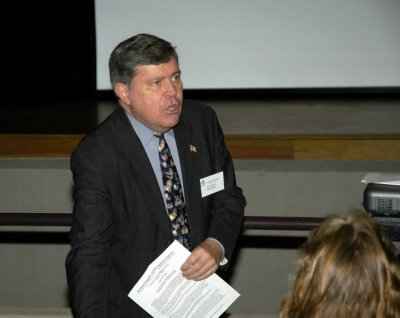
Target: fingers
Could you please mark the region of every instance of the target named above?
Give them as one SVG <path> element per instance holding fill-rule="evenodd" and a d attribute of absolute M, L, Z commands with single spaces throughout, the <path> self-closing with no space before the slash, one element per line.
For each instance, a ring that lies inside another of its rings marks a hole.
<path fill-rule="evenodd" d="M 201 260 L 189 266 L 184 268 L 184 270 L 182 267 L 182 274 L 185 278 L 195 280 L 202 280 L 212 275 L 216 271 L 218 267 L 213 260 L 209 259 L 211 260 L 204 262 Z"/>
<path fill-rule="evenodd" d="M 181 268 L 182 274 L 185 278 L 195 280 L 202 280 L 206 278 L 215 273 L 218 268 L 218 259 L 216 255 L 217 254 L 214 246 L 208 242 L 204 242 L 197 247 L 196 247 L 186 261 L 182 264 Z"/>

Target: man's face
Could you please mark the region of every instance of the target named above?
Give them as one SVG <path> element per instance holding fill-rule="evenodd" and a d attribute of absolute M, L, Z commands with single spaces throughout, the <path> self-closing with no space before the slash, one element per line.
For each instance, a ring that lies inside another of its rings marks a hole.
<path fill-rule="evenodd" d="M 178 122 L 182 107 L 183 91 L 183 86 L 181 81 L 179 65 L 175 59 L 171 58 L 167 63 L 156 65 L 147 65 L 139 66 L 137 75 L 133 78 L 130 89 L 123 84 L 119 83 L 116 87 L 116 92 L 120 99 L 121 105 L 129 114 L 155 132 L 164 132 L 175 126 Z"/>

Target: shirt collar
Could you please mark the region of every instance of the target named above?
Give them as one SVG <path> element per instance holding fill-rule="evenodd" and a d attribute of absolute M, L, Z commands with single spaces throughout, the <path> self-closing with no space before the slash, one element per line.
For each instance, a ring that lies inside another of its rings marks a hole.
<path fill-rule="evenodd" d="M 129 120 L 137 135 L 141 141 L 144 146 L 146 146 L 151 142 L 152 138 L 156 138 L 154 135 L 154 131 L 153 131 L 146 126 L 144 124 L 137 120 L 127 112 L 125 111 Z M 163 134 L 168 135 L 169 135 L 173 136 L 173 130 L 171 129 Z"/>

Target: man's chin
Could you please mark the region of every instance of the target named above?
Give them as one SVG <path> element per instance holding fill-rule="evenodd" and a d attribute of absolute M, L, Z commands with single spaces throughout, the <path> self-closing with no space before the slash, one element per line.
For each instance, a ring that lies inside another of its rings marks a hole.
<path fill-rule="evenodd" d="M 169 115 L 167 119 L 164 122 L 164 127 L 172 128 L 178 124 L 179 120 L 179 118 L 180 114 L 178 112 L 177 114 Z"/>

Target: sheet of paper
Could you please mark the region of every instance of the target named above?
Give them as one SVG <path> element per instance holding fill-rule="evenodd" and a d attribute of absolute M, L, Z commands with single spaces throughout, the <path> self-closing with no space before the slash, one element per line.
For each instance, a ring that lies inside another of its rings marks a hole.
<path fill-rule="evenodd" d="M 400 173 L 389 173 L 371 172 L 366 175 L 361 181 L 363 183 L 376 183 L 392 185 L 400 185 Z"/>
<path fill-rule="evenodd" d="M 154 262 L 150 264 L 146 271 L 130 292 L 128 296 L 150 314 L 154 317 L 167 318 L 195 317 L 210 318 L 216 318 L 223 314 L 226 309 L 241 295 L 215 273 L 206 279 L 201 281 L 194 281 L 184 278 L 181 273 L 180 267 L 191 253 L 178 242 L 174 241 Z"/>

